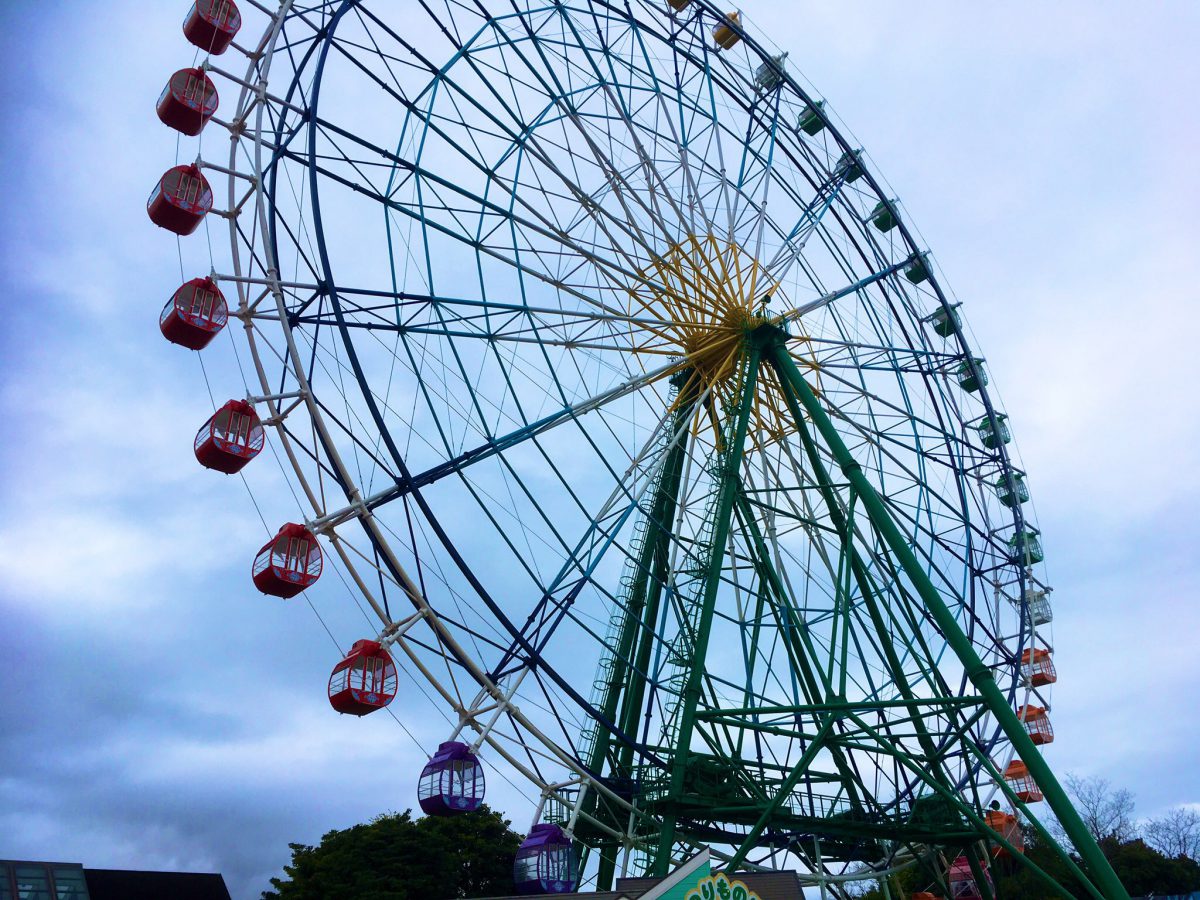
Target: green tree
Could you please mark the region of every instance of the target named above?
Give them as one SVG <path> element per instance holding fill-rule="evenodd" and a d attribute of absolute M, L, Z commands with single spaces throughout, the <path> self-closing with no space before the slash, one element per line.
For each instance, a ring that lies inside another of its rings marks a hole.
<path fill-rule="evenodd" d="M 272 890 L 264 891 L 261 900 L 406 900 L 410 898 L 466 898 L 511 893 L 513 858 L 522 839 L 502 816 L 485 806 L 477 812 L 450 817 L 412 818 L 411 811 L 381 815 L 368 823 L 326 833 L 317 847 L 291 843 L 292 861 L 285 868 L 286 879 L 271 878 Z"/>
<path fill-rule="evenodd" d="M 1132 896 L 1186 894 L 1200 889 L 1200 865 L 1186 857 L 1168 858 L 1139 839 L 1120 841 L 1111 837 L 1101 840 L 1101 848 L 1112 865 L 1116 875 Z M 1012 861 L 993 867 L 998 900 L 1056 900 L 1057 896 L 1039 879 L 1022 866 Z M 1058 855 L 1047 853 L 1034 836 L 1027 837 L 1026 856 L 1049 873 L 1075 896 L 1081 898 L 1088 897 Z"/>
<path fill-rule="evenodd" d="M 1032 872 L 1017 859 L 1000 859 L 993 865 L 992 870 L 998 900 L 1061 900 L 1060 895 L 1046 884 L 1044 880 Z M 1077 897 L 1088 897 L 1062 857 L 1044 844 L 1033 829 L 1026 827 L 1025 832 L 1025 858 L 1038 866 L 1057 882 Z"/>
<path fill-rule="evenodd" d="M 1116 873 L 1132 896 L 1152 894 L 1162 895 L 1185 894 L 1200 889 L 1200 864 L 1186 857 L 1168 858 L 1138 839 L 1122 843 L 1110 842 L 1110 847 L 1103 847 Z"/>

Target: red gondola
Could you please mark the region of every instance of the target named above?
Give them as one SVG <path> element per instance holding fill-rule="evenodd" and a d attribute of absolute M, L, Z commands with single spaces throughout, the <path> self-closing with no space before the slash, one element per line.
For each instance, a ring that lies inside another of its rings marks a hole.
<path fill-rule="evenodd" d="M 964 855 L 956 858 L 950 866 L 948 878 L 952 900 L 982 900 L 982 894 L 974 878 L 968 859 Z M 992 881 L 990 873 L 985 870 L 984 874 L 991 888 Z"/>
<path fill-rule="evenodd" d="M 254 562 L 252 572 L 254 584 L 262 593 L 287 599 L 295 596 L 315 583 L 321 575 L 323 560 L 319 545 L 314 535 L 304 525 L 289 523 L 283 526 L 275 537 L 260 550 Z"/>
<path fill-rule="evenodd" d="M 169 341 L 192 350 L 201 350 L 225 327 L 228 316 L 228 308 L 224 296 L 212 278 L 195 278 L 182 285 L 165 305 L 160 316 L 160 331 Z"/>
<path fill-rule="evenodd" d="M 264 431 L 257 413 L 249 403 L 237 400 L 230 400 L 213 415 L 197 433 L 194 444 L 195 456 L 200 463 L 207 468 L 227 474 L 234 474 L 243 468 L 261 452 L 264 442 Z"/>
<path fill-rule="evenodd" d="M 218 94 L 215 86 L 201 68 L 185 68 L 173 74 L 161 94 L 156 107 L 157 115 L 164 124 L 189 136 L 197 136 L 217 110 L 219 102 Z"/>
<path fill-rule="evenodd" d="M 212 55 L 220 55 L 227 49 L 241 27 L 242 21 L 239 10 L 232 0 L 195 0 L 183 23 L 183 33 L 189 42 Z"/>
<path fill-rule="evenodd" d="M 420 776 L 418 788 L 418 800 L 423 811 L 428 815 L 443 816 L 475 811 L 481 807 L 485 794 L 485 781 L 483 768 L 476 756 L 465 743 L 450 741 L 441 743 L 438 750 L 425 766 Z"/>
<path fill-rule="evenodd" d="M 156 186 L 147 203 L 147 211 L 151 220 L 157 225 L 182 236 L 192 234 L 213 206 L 213 195 L 210 185 L 195 164 L 175 167 L 167 171 Z"/>
<path fill-rule="evenodd" d="M 386 707 L 395 696 L 397 688 L 397 677 L 396 668 L 390 655 L 379 642 L 372 640 L 359 640 L 354 643 L 350 652 L 332 671 L 328 686 L 329 701 L 334 709 L 340 713 L 362 716 Z"/>

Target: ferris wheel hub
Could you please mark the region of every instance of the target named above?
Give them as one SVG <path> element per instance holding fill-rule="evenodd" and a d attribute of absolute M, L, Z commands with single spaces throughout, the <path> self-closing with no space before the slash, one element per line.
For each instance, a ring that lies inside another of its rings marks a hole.
<path fill-rule="evenodd" d="M 759 260 L 736 241 L 709 233 L 702 235 L 690 234 L 674 243 L 639 274 L 639 284 L 630 290 L 630 316 L 653 316 L 652 321 L 663 323 L 661 337 L 677 347 L 708 386 L 727 378 L 733 373 L 738 352 L 746 334 L 765 322 L 763 297 L 779 291 Z"/>

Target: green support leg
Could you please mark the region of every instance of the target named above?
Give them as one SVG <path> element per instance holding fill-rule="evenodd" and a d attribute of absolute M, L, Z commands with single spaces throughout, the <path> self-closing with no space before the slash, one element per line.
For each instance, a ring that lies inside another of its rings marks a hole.
<path fill-rule="evenodd" d="M 858 493 L 873 525 L 891 550 L 963 666 L 967 676 L 985 700 L 1019 756 L 1041 788 L 1046 800 L 1088 867 L 1092 878 L 1106 900 L 1129 900 L 1129 896 L 1021 723 L 994 679 L 915 556 L 882 500 L 845 444 L 819 400 L 800 372 L 786 347 L 786 334 L 773 328 L 777 335 L 769 356 L 781 378 L 786 380 L 798 397 L 842 472 Z"/>
<path fill-rule="evenodd" d="M 682 697 L 680 726 L 671 766 L 671 777 L 668 797 L 678 797 L 682 794 L 697 706 L 701 695 L 707 649 L 725 552 L 744 453 L 750 415 L 753 407 L 761 355 L 756 343 L 748 348 L 744 380 L 738 402 L 734 430 L 721 459 L 722 469 L 711 554 L 703 586 L 703 596 L 691 671 Z M 667 874 L 676 833 L 676 814 L 673 809 L 665 815 L 652 873 L 663 877 Z"/>
<path fill-rule="evenodd" d="M 688 439 L 685 432 L 692 416 L 697 392 L 693 380 L 686 380 L 670 425 L 672 440 L 658 475 L 646 524 L 645 538 L 637 562 L 614 658 L 614 665 L 601 702 L 602 715 L 620 726 L 628 736 L 636 733 L 636 718 L 645 689 L 645 673 L 653 640 L 653 628 L 658 615 L 663 570 L 676 512 L 681 475 Z M 614 876 L 619 846 L 612 844 L 600 849 L 596 890 L 610 890 Z M 608 731 L 600 729 L 587 762 L 590 771 L 602 773 L 611 744 Z M 633 749 L 623 744 L 617 749 L 618 763 L 611 771 L 619 777 L 629 777 Z M 583 810 L 590 814 L 596 810 L 597 794 L 590 791 Z M 622 711 L 621 721 L 616 720 L 619 703 Z"/>
<path fill-rule="evenodd" d="M 908 709 L 913 726 L 926 757 L 930 773 L 939 783 L 948 788 L 949 784 L 932 738 L 925 726 L 917 700 L 893 646 L 891 636 L 884 619 L 875 584 L 855 544 L 852 523 L 843 512 L 831 478 L 797 404 L 798 396 L 783 373 L 778 373 L 786 404 L 794 419 L 800 439 L 813 470 L 812 474 L 849 561 L 851 570 L 858 585 L 897 690 L 910 705 Z M 968 846 L 965 853 L 983 900 L 993 900 L 993 894 L 983 874 L 982 863 L 974 846 Z"/>

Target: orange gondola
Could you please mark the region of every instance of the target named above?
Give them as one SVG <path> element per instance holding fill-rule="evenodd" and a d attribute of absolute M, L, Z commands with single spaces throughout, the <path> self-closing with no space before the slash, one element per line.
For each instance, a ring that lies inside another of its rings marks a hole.
<path fill-rule="evenodd" d="M 1046 711 L 1044 708 L 1032 706 L 1023 706 L 1017 710 L 1017 715 L 1022 721 L 1023 725 L 1031 740 L 1036 745 L 1042 745 L 1052 743 L 1054 739 L 1054 732 Z"/>
<path fill-rule="evenodd" d="M 1013 760 L 1006 768 L 1003 777 L 1019 801 L 1027 803 L 1039 802 L 1043 800 L 1043 795 L 1038 786 L 1031 776 L 1025 763 L 1019 760 Z"/>
<path fill-rule="evenodd" d="M 999 810 L 990 810 L 985 813 L 985 823 L 1019 853 L 1024 853 L 1024 839 L 1022 830 L 1016 816 Z M 992 847 L 992 856 L 997 857 L 1011 857 L 1011 852 L 1006 848 L 997 844 Z"/>
<path fill-rule="evenodd" d="M 1053 663 L 1051 651 L 1039 648 L 1031 648 L 1023 651 L 1021 660 L 1022 664 L 1022 674 L 1025 680 L 1035 687 L 1045 686 L 1057 682 L 1057 676 Z"/>

